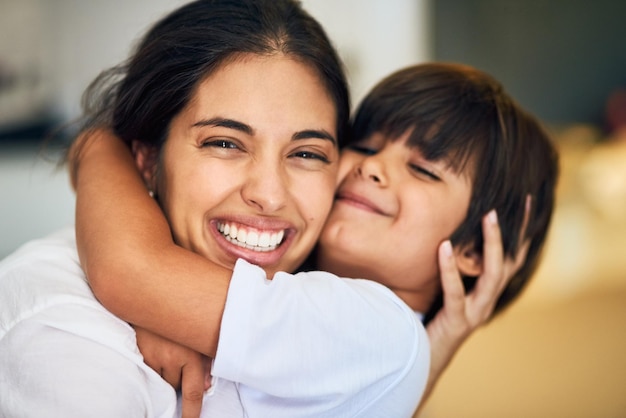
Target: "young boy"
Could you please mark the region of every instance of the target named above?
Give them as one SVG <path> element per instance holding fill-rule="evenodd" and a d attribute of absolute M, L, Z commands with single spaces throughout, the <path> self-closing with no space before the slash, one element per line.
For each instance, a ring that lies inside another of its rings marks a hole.
<path fill-rule="evenodd" d="M 395 240 L 401 237 L 402 241 L 389 245 L 397 251 L 408 247 L 416 268 L 429 279 L 429 287 L 439 289 L 435 262 L 435 245 L 447 239 L 451 241 L 459 268 L 469 290 L 481 268 L 482 247 L 481 218 L 493 209 L 496 213 L 501 227 L 504 254 L 513 258 L 523 240 L 520 236 L 527 195 L 532 197 L 532 211 L 526 233 L 530 245 L 525 263 L 506 288 L 495 308 L 498 312 L 519 294 L 537 265 L 538 257 L 544 242 L 554 205 L 554 189 L 558 174 L 558 156 L 548 137 L 535 119 L 518 106 L 492 77 L 469 66 L 433 63 L 411 67 L 393 74 L 376 86 L 364 100 L 356 114 L 353 130 L 353 140 L 342 156 L 342 160 L 359 158 L 354 154 L 373 155 L 398 142 L 404 143 L 404 154 L 397 159 L 396 169 L 404 168 L 420 180 L 419 187 L 407 192 L 415 201 L 408 209 L 414 218 L 425 218 L 419 226 L 386 235 Z M 364 272 L 355 276 L 373 279 L 382 274 L 395 277 L 404 288 L 414 271 L 406 268 L 407 263 L 394 262 L 392 257 L 374 257 L 380 246 L 380 237 L 375 248 L 365 240 L 355 237 L 352 243 L 361 242 L 365 248 L 347 252 L 322 251 L 319 263 L 329 266 L 329 260 L 341 257 L 344 263 Z M 451 209 L 459 212 L 449 231 L 445 231 L 434 237 L 427 251 L 419 251 L 423 241 L 429 241 L 423 232 L 434 226 L 441 226 L 446 215 Z M 321 249 L 339 246 L 329 234 L 340 211 L 335 207 L 321 237 Z M 441 296 L 438 291 L 428 292 L 428 302 L 418 308 L 428 312 L 426 322 L 441 308 Z M 450 173 L 466 183 L 457 189 L 447 182 L 444 175 Z M 390 275 L 391 265 L 401 265 L 404 270 Z M 455 203 L 462 193 L 469 193 L 468 200 Z M 372 232 L 369 236 L 384 237 L 381 233 Z M 340 185 L 338 199 L 341 203 L 342 189 Z M 355 228 L 364 234 L 365 228 Z M 418 201 L 419 193 L 426 195 Z"/>
<path fill-rule="evenodd" d="M 521 242 L 529 241 L 528 257 L 503 293 L 496 307 L 499 311 L 518 295 L 537 263 L 551 217 L 557 173 L 557 154 L 536 120 L 521 110 L 491 77 L 463 65 L 427 64 L 404 69 L 382 81 L 363 102 L 355 117 L 353 140 L 341 157 L 339 185 L 333 209 L 324 229 L 314 258 L 317 268 L 335 273 L 303 272 L 295 277 L 280 272 L 267 282 L 264 270 L 242 260 L 236 263 L 226 298 L 212 297 L 211 303 L 226 303 L 221 318 L 209 318 L 199 309 L 191 309 L 185 304 L 198 299 L 197 290 L 183 282 L 189 277 L 177 277 L 177 287 L 167 286 L 166 263 L 181 263 L 175 251 L 139 264 L 147 268 L 138 277 L 136 269 L 128 268 L 128 276 L 123 275 L 125 263 L 137 263 L 142 254 L 116 254 L 106 237 L 90 236 L 106 250 L 88 270 L 106 269 L 110 261 L 119 264 L 103 303 L 118 316 L 159 333 L 158 321 L 188 324 L 202 330 L 206 322 L 217 321 L 221 327 L 217 352 L 199 347 L 205 354 L 215 356 L 213 389 L 205 396 L 203 414 L 210 416 L 218 402 L 232 402 L 252 416 L 410 416 L 418 403 L 428 370 L 428 346 L 416 312 L 427 313 L 426 320 L 436 317 L 441 290 L 436 252 L 443 241 L 442 254 L 453 257 L 469 289 L 486 268 L 480 222 L 487 213 L 487 229 L 501 225 L 504 254 L 514 258 Z M 154 220 L 145 218 L 144 235 L 131 237 L 124 229 L 124 200 L 113 206 L 104 204 L 110 191 L 124 187 L 101 180 L 98 194 L 84 194 L 91 204 L 88 215 L 95 222 L 110 223 L 110 236 L 136 242 L 139 248 L 153 244 Z M 176 317 L 159 317 L 159 299 L 182 305 Z M 532 209 L 524 237 L 519 236 L 525 217 L 525 203 L 532 195 Z M 218 339 L 209 326 L 205 333 L 207 340 Z M 179 334 L 163 334 L 188 344 Z M 365 278 L 369 280 L 341 279 L 336 276 Z M 80 165 L 79 177 L 90 173 Z M 132 296 L 137 288 L 151 291 Z M 146 322 L 146 308 L 152 318 Z M 212 280 L 207 273 L 200 279 Z"/>

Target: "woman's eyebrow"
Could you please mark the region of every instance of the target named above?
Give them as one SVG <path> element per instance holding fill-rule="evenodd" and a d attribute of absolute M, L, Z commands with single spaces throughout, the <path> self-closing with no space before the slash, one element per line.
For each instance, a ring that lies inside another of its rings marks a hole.
<path fill-rule="evenodd" d="M 191 127 L 200 127 L 209 126 L 222 127 L 237 130 L 251 136 L 255 135 L 255 130 L 249 125 L 239 121 L 231 119 L 219 117 L 203 120 L 194 123 Z M 330 141 L 333 145 L 337 145 L 337 140 L 331 134 L 324 130 L 308 129 L 309 130 L 298 131 L 292 136 L 292 140 L 309 139 L 314 138 L 326 140 Z"/>
<path fill-rule="evenodd" d="M 255 134 L 254 129 L 250 126 L 242 122 L 226 118 L 216 117 L 209 119 L 205 120 L 201 120 L 193 124 L 192 127 L 201 127 L 208 126 L 223 127 L 240 131 L 251 136 Z"/>
<path fill-rule="evenodd" d="M 312 129 L 310 130 L 305 130 L 295 133 L 292 137 L 293 140 L 306 139 L 314 138 L 327 140 L 334 144 L 332 145 L 337 145 L 337 141 L 331 134 L 324 130 L 316 130 Z"/>

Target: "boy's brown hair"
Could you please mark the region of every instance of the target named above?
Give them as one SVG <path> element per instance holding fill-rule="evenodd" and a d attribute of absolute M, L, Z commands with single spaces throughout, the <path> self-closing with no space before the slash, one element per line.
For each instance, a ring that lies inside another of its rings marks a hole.
<path fill-rule="evenodd" d="M 558 154 L 550 139 L 537 119 L 522 109 L 503 89 L 500 83 L 486 73 L 465 65 L 441 63 L 430 63 L 410 67 L 399 71 L 382 80 L 362 102 L 355 115 L 351 143 L 362 140 L 377 131 L 391 138 L 398 138 L 410 130 L 409 146 L 417 147 L 426 158 L 433 161 L 445 160 L 455 171 L 469 174 L 472 179 L 472 193 L 466 218 L 450 238 L 454 246 L 471 245 L 478 254 L 482 255 L 483 241 L 481 220 L 489 210 L 496 209 L 501 229 L 505 256 L 514 257 L 521 241 L 530 240 L 530 245 L 525 263 L 510 281 L 497 302 L 494 313 L 499 312 L 519 295 L 535 270 L 547 233 L 555 202 L 555 190 L 558 174 Z M 524 240 L 519 237 L 524 216 L 526 199 L 529 194 L 532 198 L 530 217 Z M 442 297 L 441 293 L 426 316 L 426 323 L 441 308 Z M 466 290 L 473 288 L 476 277 L 463 277 Z"/>

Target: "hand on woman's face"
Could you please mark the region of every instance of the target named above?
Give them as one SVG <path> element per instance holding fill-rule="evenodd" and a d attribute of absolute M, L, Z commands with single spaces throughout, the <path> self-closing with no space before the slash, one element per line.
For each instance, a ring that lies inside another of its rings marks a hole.
<path fill-rule="evenodd" d="M 237 258 L 244 258 L 265 268 L 269 274 L 279 270 L 293 270 L 302 262 L 316 241 L 332 204 L 338 165 L 335 106 L 317 75 L 308 66 L 281 55 L 270 56 L 246 55 L 220 68 L 202 82 L 190 102 L 171 123 L 169 137 L 164 146 L 154 183 L 160 203 L 170 223 L 177 244 L 201 254 L 224 267 L 232 268 Z"/>

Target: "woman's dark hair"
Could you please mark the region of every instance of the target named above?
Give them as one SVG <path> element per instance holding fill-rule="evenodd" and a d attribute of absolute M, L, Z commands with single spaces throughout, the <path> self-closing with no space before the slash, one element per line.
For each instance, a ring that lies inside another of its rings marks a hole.
<path fill-rule="evenodd" d="M 336 52 L 319 23 L 303 10 L 299 2 L 292 0 L 200 0 L 189 3 L 172 12 L 154 25 L 143 38 L 127 62 L 102 73 L 89 87 L 83 97 L 83 106 L 86 117 L 84 130 L 102 126 L 112 128 L 115 134 L 127 142 L 138 140 L 160 148 L 167 137 L 170 122 L 187 104 L 198 84 L 223 64 L 241 54 L 249 53 L 263 55 L 284 54 L 314 68 L 336 106 L 337 133 L 340 146 L 348 133 L 350 105 L 348 89 L 343 68 Z"/>
<path fill-rule="evenodd" d="M 490 209 L 496 209 L 502 233 L 504 254 L 512 258 L 518 250 L 527 195 L 532 196 L 532 209 L 525 237 L 531 241 L 525 264 L 512 279 L 497 302 L 495 312 L 500 311 L 520 293 L 534 271 L 543 246 L 554 207 L 555 189 L 558 173 L 558 155 L 550 139 L 537 120 L 515 103 L 494 78 L 471 67 L 455 64 L 434 63 L 414 66 L 396 72 L 379 83 L 364 100 L 355 114 L 351 141 L 359 141 L 378 131 L 390 138 L 397 139 L 410 130 L 409 146 L 417 147 L 430 161 L 446 161 L 454 171 L 470 174 L 472 179 L 472 193 L 466 218 L 450 238 L 454 246 L 471 245 L 482 255 L 483 241 L 481 220 Z M 426 321 L 432 318 L 441 307 L 442 299 L 440 294 L 426 317 Z M 474 285 L 476 277 L 463 277 L 468 292 Z"/>

